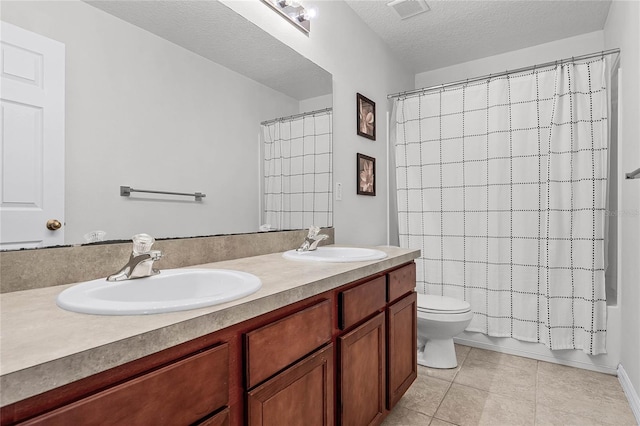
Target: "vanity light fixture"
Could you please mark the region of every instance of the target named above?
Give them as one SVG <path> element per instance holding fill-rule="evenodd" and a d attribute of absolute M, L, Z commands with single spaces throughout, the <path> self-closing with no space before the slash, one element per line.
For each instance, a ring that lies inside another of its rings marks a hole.
<path fill-rule="evenodd" d="M 303 32 L 308 35 L 310 31 L 310 21 L 316 15 L 316 11 L 314 8 L 306 9 L 299 1 L 293 0 L 262 0 L 262 2 L 266 4 Z"/>

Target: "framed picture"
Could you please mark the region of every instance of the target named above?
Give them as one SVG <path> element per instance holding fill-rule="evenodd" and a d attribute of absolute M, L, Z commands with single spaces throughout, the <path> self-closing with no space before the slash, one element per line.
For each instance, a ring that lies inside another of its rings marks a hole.
<path fill-rule="evenodd" d="M 375 196 L 375 158 L 358 153 L 357 154 L 357 194 Z"/>
<path fill-rule="evenodd" d="M 359 135 L 375 141 L 376 139 L 375 105 L 375 103 L 357 92 L 357 134 Z"/>

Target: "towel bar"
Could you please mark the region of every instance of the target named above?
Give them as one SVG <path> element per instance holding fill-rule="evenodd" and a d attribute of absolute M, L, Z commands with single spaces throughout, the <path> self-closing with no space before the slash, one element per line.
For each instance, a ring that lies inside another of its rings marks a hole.
<path fill-rule="evenodd" d="M 138 192 L 158 194 L 176 195 L 185 196 L 195 197 L 195 201 L 200 201 L 207 195 L 199 192 L 193 193 L 185 193 L 162 191 L 135 189 L 128 186 L 120 186 L 120 196 L 130 196 L 131 192 Z"/>
<path fill-rule="evenodd" d="M 640 178 L 640 168 L 628 173 L 626 173 L 626 179 L 636 179 Z"/>

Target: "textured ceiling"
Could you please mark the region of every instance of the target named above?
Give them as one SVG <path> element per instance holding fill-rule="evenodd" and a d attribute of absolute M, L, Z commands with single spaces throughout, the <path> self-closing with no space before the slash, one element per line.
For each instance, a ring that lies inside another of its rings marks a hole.
<path fill-rule="evenodd" d="M 355 13 L 385 41 L 408 71 L 415 73 L 427 71 L 603 29 L 611 0 L 557 0 L 553 1 L 533 0 L 426 0 L 431 10 L 403 21 L 387 4 L 389 0 L 345 0 Z M 331 93 L 332 82 L 330 74 L 217 1 L 185 0 L 180 1 L 146 0 L 86 0 L 92 5 L 235 71 L 299 100 Z"/>
<path fill-rule="evenodd" d="M 550 1 L 528 0 L 478 1 L 426 0 L 431 10 L 402 21 L 392 8 L 387 6 L 388 0 L 346 0 L 347 4 L 359 15 L 364 22 L 383 39 L 408 70 L 418 73 L 448 66 L 603 29 L 611 1 L 563 0 Z"/>
<path fill-rule="evenodd" d="M 327 72 L 217 1 L 198 1 L 103 0 L 105 1 L 87 1 L 87 3 L 228 68 L 296 99 L 301 100 L 332 93 L 332 76 Z"/>

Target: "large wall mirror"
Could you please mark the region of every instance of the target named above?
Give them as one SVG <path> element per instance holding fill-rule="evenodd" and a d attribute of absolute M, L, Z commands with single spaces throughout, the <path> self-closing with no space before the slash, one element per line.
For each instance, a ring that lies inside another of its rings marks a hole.
<path fill-rule="evenodd" d="M 332 103 L 332 75 L 217 1 L 75 1 L 3 1 L 1 20 L 65 44 L 65 189 L 64 244 L 78 244 L 88 242 L 84 236 L 98 230 L 106 232 L 105 240 L 129 239 L 134 234 L 144 232 L 159 238 L 185 237 L 256 232 L 265 220 L 265 127 L 278 118 L 331 109 Z M 187 197 L 133 192 L 128 198 L 120 195 L 120 186 L 174 192 L 200 192 L 207 195 L 200 201 Z M 331 201 L 320 208 L 331 224 Z M 292 223 L 280 225 L 279 229 L 302 228 Z M 257 1 L 255 7 L 268 8 Z"/>

